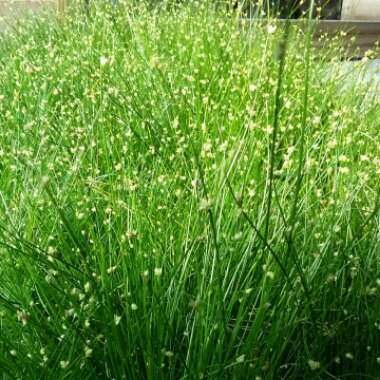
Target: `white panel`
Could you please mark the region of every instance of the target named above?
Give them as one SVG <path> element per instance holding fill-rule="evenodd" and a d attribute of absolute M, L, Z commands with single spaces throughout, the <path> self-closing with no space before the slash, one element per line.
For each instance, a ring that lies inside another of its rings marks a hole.
<path fill-rule="evenodd" d="M 380 0 L 343 0 L 342 13 L 341 19 L 346 20 L 368 20 L 375 21 L 375 20 L 380 22 Z"/>

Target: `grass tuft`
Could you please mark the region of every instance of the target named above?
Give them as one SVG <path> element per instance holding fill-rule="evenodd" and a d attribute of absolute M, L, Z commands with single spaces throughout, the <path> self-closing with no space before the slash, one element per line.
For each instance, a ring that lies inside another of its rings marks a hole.
<path fill-rule="evenodd" d="M 275 21 L 245 22 L 229 8 L 193 1 L 185 4 L 153 6 L 147 3 L 98 3 L 85 10 L 75 3 L 65 19 L 31 20 L 0 36 L 0 353 L 0 379 L 298 379 L 377 378 L 380 368 L 379 173 L 380 169 L 378 121 L 380 116 L 379 100 L 365 81 L 353 81 L 340 62 L 345 53 L 337 37 L 328 50 L 316 50 L 311 41 L 311 31 L 287 25 L 285 29 Z"/>

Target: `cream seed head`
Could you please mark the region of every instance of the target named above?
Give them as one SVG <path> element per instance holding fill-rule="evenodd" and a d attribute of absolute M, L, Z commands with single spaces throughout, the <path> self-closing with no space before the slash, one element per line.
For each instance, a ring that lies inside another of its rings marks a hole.
<path fill-rule="evenodd" d="M 93 350 L 93 349 L 87 346 L 85 346 L 84 350 L 85 356 L 86 358 L 90 358 L 92 356 Z"/>
<path fill-rule="evenodd" d="M 276 25 L 272 24 L 270 24 L 267 26 L 267 30 L 268 34 L 273 34 L 275 33 L 277 29 Z"/>
<path fill-rule="evenodd" d="M 245 360 L 245 355 L 244 354 L 240 355 L 240 356 L 236 358 L 236 362 L 239 363 L 243 363 Z"/>
<path fill-rule="evenodd" d="M 311 370 L 314 371 L 320 369 L 321 365 L 320 366 L 320 362 L 312 360 L 313 359 L 309 359 L 308 362 L 308 364 Z"/>
<path fill-rule="evenodd" d="M 112 266 L 107 269 L 107 273 L 110 274 L 114 273 L 117 269 L 117 266 Z"/>
<path fill-rule="evenodd" d="M 114 315 L 114 321 L 116 326 L 118 326 L 120 324 L 122 317 L 118 315 Z"/>
<path fill-rule="evenodd" d="M 17 317 L 18 319 L 22 324 L 24 326 L 27 324 L 29 317 L 28 313 L 23 310 L 18 310 L 17 313 Z"/>
<path fill-rule="evenodd" d="M 91 287 L 91 286 L 90 282 L 86 282 L 84 286 L 84 290 L 86 294 L 87 293 L 90 291 Z"/>
<path fill-rule="evenodd" d="M 70 362 L 69 361 L 61 360 L 59 363 L 61 368 L 64 369 L 65 369 L 69 366 Z"/>
<path fill-rule="evenodd" d="M 103 66 L 107 64 L 108 62 L 109 64 L 109 59 L 107 57 L 103 56 L 102 55 L 99 59 L 99 62 L 101 66 Z"/>
<path fill-rule="evenodd" d="M 211 209 L 212 205 L 212 203 L 210 199 L 204 198 L 200 200 L 200 210 L 202 210 L 206 211 L 210 209 Z"/>
<path fill-rule="evenodd" d="M 347 352 L 345 355 L 345 357 L 346 359 L 353 360 L 354 358 L 353 354 L 351 352 Z"/>

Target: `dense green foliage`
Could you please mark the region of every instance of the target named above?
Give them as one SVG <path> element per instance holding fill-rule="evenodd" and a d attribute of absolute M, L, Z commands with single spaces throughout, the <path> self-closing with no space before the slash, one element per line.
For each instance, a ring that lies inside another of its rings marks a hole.
<path fill-rule="evenodd" d="M 380 372 L 379 176 L 380 172 L 379 101 L 358 82 L 341 91 L 340 48 L 322 55 L 313 50 L 307 33 L 291 29 L 287 50 L 282 30 L 273 24 L 242 24 L 235 15 L 196 2 L 184 6 L 149 9 L 144 6 L 91 8 L 89 15 L 74 12 L 63 21 L 33 21 L 0 38 L 0 379 L 283 379 L 376 378 Z"/>

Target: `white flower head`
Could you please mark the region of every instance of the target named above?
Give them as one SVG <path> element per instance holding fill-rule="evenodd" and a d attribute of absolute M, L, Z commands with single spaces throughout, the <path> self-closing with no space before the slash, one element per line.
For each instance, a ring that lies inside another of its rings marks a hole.
<path fill-rule="evenodd" d="M 270 34 L 276 33 L 275 32 L 277 28 L 276 25 L 272 24 L 269 24 L 267 27 L 267 32 Z"/>
<path fill-rule="evenodd" d="M 102 66 L 106 65 L 109 61 L 107 57 L 101 56 L 99 62 L 100 60 L 100 65 Z"/>

